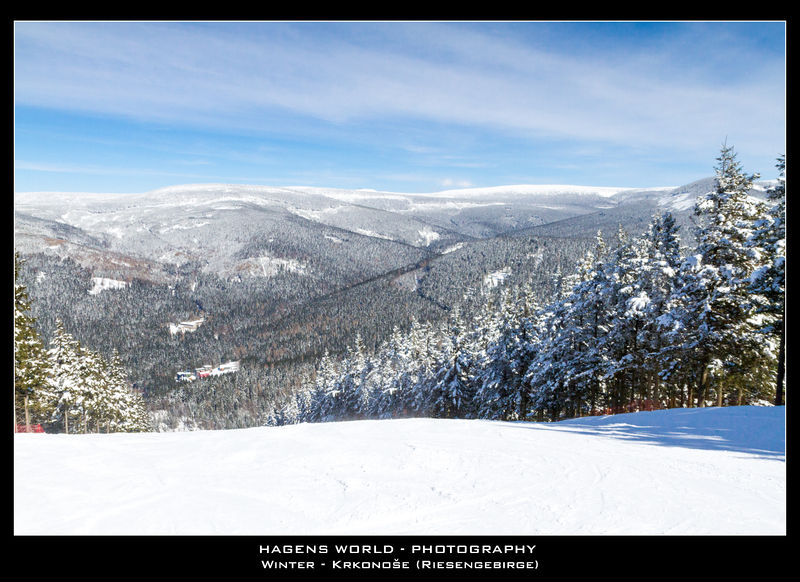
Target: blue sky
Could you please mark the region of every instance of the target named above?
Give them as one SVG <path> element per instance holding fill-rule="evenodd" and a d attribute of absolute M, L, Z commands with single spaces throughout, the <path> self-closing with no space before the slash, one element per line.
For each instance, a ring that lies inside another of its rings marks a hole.
<path fill-rule="evenodd" d="M 734 145 L 744 169 L 774 179 L 776 158 L 785 152 L 785 23 L 779 22 L 16 22 L 14 33 L 15 191 L 141 192 L 177 184 L 216 182 L 281 186 L 302 185 L 412 192 L 514 184 L 568 184 L 633 187 L 680 185 L 711 175 L 722 142 Z"/>

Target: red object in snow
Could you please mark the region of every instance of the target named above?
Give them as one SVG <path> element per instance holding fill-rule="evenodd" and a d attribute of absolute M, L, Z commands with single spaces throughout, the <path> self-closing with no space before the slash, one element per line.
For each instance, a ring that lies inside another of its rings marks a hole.
<path fill-rule="evenodd" d="M 636 399 L 618 406 L 596 409 L 590 412 L 590 416 L 603 416 L 642 411 L 651 411 L 664 409 L 663 404 L 655 400 L 647 399 Z"/>
<path fill-rule="evenodd" d="M 30 424 L 30 430 L 24 425 L 16 425 L 15 432 L 20 433 L 24 433 L 28 432 L 35 433 L 43 433 L 45 432 L 41 424 Z"/>

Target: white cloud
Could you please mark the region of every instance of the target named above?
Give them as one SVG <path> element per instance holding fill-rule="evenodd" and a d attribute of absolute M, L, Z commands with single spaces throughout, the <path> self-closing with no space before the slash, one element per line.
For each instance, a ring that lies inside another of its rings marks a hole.
<path fill-rule="evenodd" d="M 448 179 L 442 179 L 441 184 L 442 186 L 448 188 L 465 188 L 474 186 L 474 183 L 468 180 L 462 180 L 446 178 Z"/>
<path fill-rule="evenodd" d="M 371 130 L 381 139 L 402 140 L 402 132 L 387 133 L 386 128 L 413 127 L 419 132 L 445 126 L 514 136 L 628 145 L 689 149 L 694 156 L 718 145 L 727 134 L 739 150 L 781 151 L 785 130 L 785 58 L 756 59 L 749 44 L 726 43 L 728 54 L 713 53 L 709 41 L 718 31 L 712 25 L 664 39 L 641 50 L 624 51 L 597 43 L 591 52 L 571 50 L 552 33 L 536 43 L 539 24 L 505 35 L 492 26 L 465 26 L 442 23 L 82 23 L 30 22 L 15 25 L 15 102 L 21 104 L 131 117 L 150 121 L 301 136 L 347 135 L 363 141 Z M 749 65 L 746 72 L 721 78 L 722 62 L 739 59 Z M 429 145 L 411 139 L 399 145 L 425 153 Z M 708 63 L 689 58 L 695 49 Z"/>

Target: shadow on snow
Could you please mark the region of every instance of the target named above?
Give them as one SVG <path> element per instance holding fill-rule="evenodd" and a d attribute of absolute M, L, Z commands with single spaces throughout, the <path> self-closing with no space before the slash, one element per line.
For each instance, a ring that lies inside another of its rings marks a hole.
<path fill-rule="evenodd" d="M 515 423 L 518 427 L 535 428 L 546 426 L 548 430 L 561 430 L 573 433 L 594 435 L 665 446 L 737 452 L 768 459 L 785 461 L 785 407 L 738 406 L 738 407 L 675 409 L 628 413 L 609 416 L 577 418 L 545 424 L 523 422 Z"/>

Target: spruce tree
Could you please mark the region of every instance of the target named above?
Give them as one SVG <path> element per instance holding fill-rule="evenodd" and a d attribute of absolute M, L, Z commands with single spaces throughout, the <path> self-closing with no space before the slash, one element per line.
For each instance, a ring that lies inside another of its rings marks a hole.
<path fill-rule="evenodd" d="M 437 356 L 435 347 L 436 343 L 437 330 L 428 322 L 419 322 L 416 318 L 412 318 L 412 323 L 408 335 L 408 345 L 410 357 L 410 388 L 407 398 L 403 398 L 404 409 L 413 414 L 424 416 L 430 414 L 429 405 L 432 400 L 432 393 L 433 385 L 432 378 L 437 367 Z"/>
<path fill-rule="evenodd" d="M 151 430 L 151 424 L 144 401 L 140 394 L 132 389 L 129 383 L 118 352 L 115 349 L 109 361 L 104 361 L 102 370 L 104 382 L 99 388 L 95 397 L 96 423 L 99 431 L 101 425 L 105 426 L 106 432 L 141 432 Z"/>
<path fill-rule="evenodd" d="M 698 404 L 703 407 L 715 390 L 717 406 L 725 403 L 726 390 L 744 380 L 741 371 L 748 369 L 748 363 L 770 357 L 754 333 L 753 304 L 747 292 L 747 284 L 755 267 L 753 255 L 746 246 L 751 237 L 753 220 L 763 211 L 763 207 L 748 195 L 757 176 L 744 173 L 731 146 L 724 145 L 717 160 L 715 188 L 696 202 L 695 213 L 699 220 L 696 236 L 698 244 L 694 254 L 686 258 L 681 270 L 682 287 L 676 290 L 673 318 L 680 322 L 680 330 L 672 336 L 680 342 L 675 356 L 692 366 L 691 380 L 696 387 Z"/>
<path fill-rule="evenodd" d="M 605 297 L 610 282 L 607 261 L 608 248 L 599 230 L 595 239 L 595 248 L 587 253 L 577 266 L 575 273 L 564 279 L 562 296 L 549 307 L 543 329 L 543 340 L 526 374 L 526 380 L 531 388 L 534 404 L 540 417 L 547 408 L 552 418 L 580 416 L 593 410 L 604 397 L 603 373 L 605 341 L 609 319 Z"/>
<path fill-rule="evenodd" d="M 757 303 L 756 313 L 763 317 L 759 331 L 769 337 L 775 338 L 778 345 L 778 351 L 775 376 L 774 402 L 777 406 L 783 404 L 785 385 L 785 257 L 786 234 L 785 225 L 785 156 L 780 156 L 777 165 L 779 172 L 777 185 L 767 190 L 767 199 L 771 205 L 767 213 L 756 221 L 749 246 L 758 254 L 759 266 L 751 278 L 749 290 L 754 296 Z"/>
<path fill-rule="evenodd" d="M 351 364 L 350 375 L 350 392 L 352 399 L 347 405 L 347 411 L 346 416 L 350 418 L 363 418 L 368 416 L 374 395 L 372 382 L 374 369 L 374 362 L 368 353 L 361 334 L 357 333 L 352 347 L 349 351 L 348 358 Z"/>
<path fill-rule="evenodd" d="M 433 383 L 426 408 L 433 417 L 442 418 L 463 418 L 471 416 L 474 393 L 472 381 L 468 330 L 462 316 L 460 310 L 457 306 L 452 313 L 449 324 L 449 334 L 443 343 L 440 359 L 440 364 L 433 378 Z"/>
<path fill-rule="evenodd" d="M 109 386 L 107 380 L 107 364 L 100 354 L 85 348 L 80 352 L 80 360 L 79 369 L 82 381 L 78 389 L 80 396 L 78 407 L 83 433 L 89 432 L 90 426 L 94 422 L 95 431 L 99 431 L 99 426 L 107 412 L 105 404 L 109 391 Z"/>
<path fill-rule="evenodd" d="M 495 315 L 492 319 L 494 331 L 489 334 L 493 339 L 489 344 L 484 354 L 480 367 L 480 374 L 476 379 L 477 392 L 475 396 L 477 413 L 480 418 L 503 420 L 521 420 L 526 418 L 530 404 L 530 389 L 524 381 L 524 374 L 531 363 L 538 339 L 536 328 L 538 307 L 531 297 L 529 288 L 516 291 L 504 290 L 500 302 L 495 309 Z"/>
<path fill-rule="evenodd" d="M 494 309 L 494 317 L 487 321 L 491 329 L 487 334 L 491 338 L 479 367 L 480 371 L 476 379 L 477 390 L 475 396 L 475 403 L 478 417 L 497 420 L 506 420 L 514 417 L 517 388 L 516 376 L 512 361 L 512 353 L 515 349 L 515 344 L 519 339 L 520 323 L 509 290 L 505 289 L 498 307 Z M 490 306 L 486 311 L 492 311 Z"/>
<path fill-rule="evenodd" d="M 652 397 L 668 407 L 675 406 L 675 393 L 671 386 L 662 382 L 664 371 L 662 352 L 669 344 L 665 336 L 670 324 L 669 316 L 669 302 L 675 290 L 678 270 L 682 260 L 679 233 L 679 227 L 670 213 L 664 213 L 653 217 L 643 241 L 646 261 L 643 265 L 639 275 L 642 289 L 646 292 L 649 302 L 646 308 L 645 324 L 642 333 L 642 348 L 645 352 L 644 371 L 652 390 Z"/>
<path fill-rule="evenodd" d="M 50 348 L 47 353 L 50 360 L 52 371 L 51 381 L 47 389 L 42 391 L 42 407 L 51 412 L 50 421 L 54 422 L 63 421 L 64 433 L 71 432 L 70 422 L 81 416 L 82 393 L 84 380 L 82 376 L 83 368 L 81 357 L 81 345 L 65 329 L 62 321 L 59 318 L 56 322 L 56 328 L 50 343 Z M 73 422 L 72 428 L 74 432 L 75 427 Z"/>
<path fill-rule="evenodd" d="M 398 327 L 394 325 L 391 337 L 383 345 L 375 367 L 374 388 L 370 418 L 391 418 L 397 416 L 402 412 L 401 403 L 406 392 L 409 388 L 409 360 L 406 342 Z"/>
<path fill-rule="evenodd" d="M 306 411 L 300 421 L 317 422 L 323 422 L 329 420 L 333 410 L 333 405 L 336 393 L 336 387 L 338 372 L 328 350 L 325 350 L 317 367 L 314 381 L 304 405 L 300 407 L 300 411 Z"/>
<path fill-rule="evenodd" d="M 40 411 L 37 405 L 39 393 L 47 388 L 50 371 L 49 364 L 44 347 L 35 325 L 35 319 L 30 314 L 32 302 L 25 286 L 19 282 L 19 272 L 23 260 L 15 252 L 15 292 L 14 315 L 14 388 L 15 395 L 14 416 L 15 430 L 22 420 L 28 432 L 33 418 L 38 419 Z"/>
<path fill-rule="evenodd" d="M 604 300 L 605 313 L 603 319 L 604 332 L 597 358 L 605 372 L 605 379 L 612 385 L 613 405 L 617 408 L 630 405 L 638 396 L 647 391 L 643 373 L 646 354 L 642 333 L 646 325 L 650 300 L 642 275 L 647 262 L 641 239 L 628 240 L 627 234 L 620 231 L 617 236 L 618 244 L 609 257 L 606 267 L 607 281 L 601 295 Z"/>
<path fill-rule="evenodd" d="M 585 315 L 578 306 L 582 303 L 582 296 L 589 287 L 588 283 L 595 275 L 596 257 L 605 252 L 605 244 L 599 231 L 595 251 L 588 251 L 576 266 L 575 272 L 559 279 L 559 296 L 542 311 L 539 348 L 525 372 L 524 381 L 530 395 L 530 410 L 527 415 L 542 421 L 547 414 L 553 420 L 558 420 L 563 410 L 570 416 L 574 414 L 574 408 L 571 404 L 578 392 L 572 366 L 579 351 Z"/>

